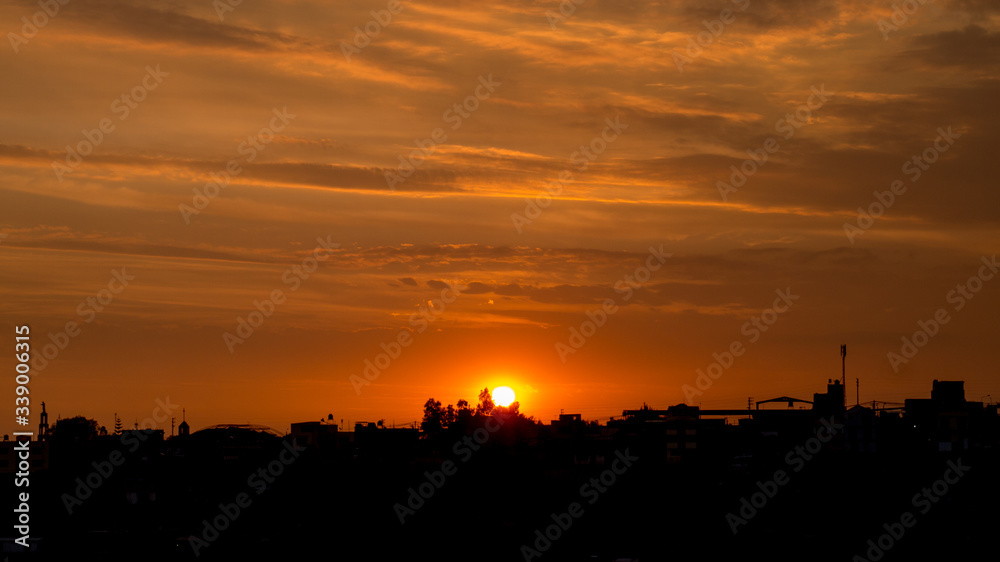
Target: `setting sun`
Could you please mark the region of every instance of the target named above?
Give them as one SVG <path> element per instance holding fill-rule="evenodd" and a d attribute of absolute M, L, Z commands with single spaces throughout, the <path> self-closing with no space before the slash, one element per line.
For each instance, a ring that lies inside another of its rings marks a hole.
<path fill-rule="evenodd" d="M 499 406 L 507 407 L 515 401 L 515 393 L 510 387 L 502 386 L 494 389 L 492 393 L 492 397 L 495 404 Z"/>

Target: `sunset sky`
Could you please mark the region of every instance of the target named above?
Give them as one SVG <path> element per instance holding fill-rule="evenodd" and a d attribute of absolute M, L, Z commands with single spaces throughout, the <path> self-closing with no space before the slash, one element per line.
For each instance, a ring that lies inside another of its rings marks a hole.
<path fill-rule="evenodd" d="M 839 345 L 847 344 L 848 398 L 853 405 L 858 377 L 861 402 L 929 396 L 932 379 L 965 380 L 967 399 L 1000 398 L 996 357 L 1000 280 L 984 263 L 1000 249 L 997 149 L 1000 144 L 1000 6 L 985 0 L 944 0 L 893 2 L 739 0 L 663 2 L 595 0 L 484 2 L 246 0 L 241 3 L 70 0 L 51 17 L 33 2 L 0 0 L 5 43 L 0 49 L 0 258 L 8 373 L 13 371 L 14 326 L 29 324 L 36 356 L 74 320 L 80 333 L 31 377 L 32 426 L 44 400 L 51 417 L 88 416 L 111 428 L 115 411 L 128 426 L 151 416 L 159 398 L 185 408 L 193 429 L 217 423 L 261 423 L 283 432 L 294 422 L 320 419 L 413 422 L 426 399 L 475 401 L 479 388 L 509 385 L 526 413 L 548 422 L 564 410 L 602 421 L 643 404 L 664 407 L 686 401 L 684 390 L 737 340 L 745 353 L 689 403 L 720 409 L 783 395 L 809 399 L 841 371 Z M 358 393 L 350 380 L 402 333 L 411 343 Z M 890 356 L 941 308 L 949 318 L 906 363 L 893 364 Z M 242 344 L 224 338 L 278 289 L 284 299 Z M 617 309 L 573 354 L 556 351 L 609 299 Z M 756 337 L 742 326 L 774 305 L 779 290 L 799 297 Z M 858 234 L 859 207 L 880 209 L 894 185 L 899 192 L 881 215 Z M 311 265 L 318 238 L 330 245 L 312 274 L 291 269 Z M 228 174 L 228 185 L 209 198 L 210 183 Z M 113 272 L 133 277 L 123 289 Z M 1 431 L 19 430 L 8 415 Z"/>

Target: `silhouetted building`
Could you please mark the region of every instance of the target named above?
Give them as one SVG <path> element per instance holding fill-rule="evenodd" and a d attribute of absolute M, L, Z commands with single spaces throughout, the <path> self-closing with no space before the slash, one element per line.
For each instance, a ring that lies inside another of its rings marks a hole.
<path fill-rule="evenodd" d="M 844 387 L 839 380 L 828 380 L 827 390 L 826 394 L 814 393 L 813 404 L 813 409 L 815 413 L 821 417 L 835 415 L 842 415 L 845 410 L 845 391 Z"/>
<path fill-rule="evenodd" d="M 941 408 L 958 409 L 962 408 L 966 402 L 964 391 L 964 381 L 945 381 L 933 380 L 932 387 L 931 400 Z"/>
<path fill-rule="evenodd" d="M 875 453 L 879 451 L 879 441 L 878 420 L 874 409 L 857 405 L 847 410 L 845 414 L 845 450 L 850 452 Z"/>
<path fill-rule="evenodd" d="M 48 433 L 49 429 L 48 420 L 48 415 L 45 409 L 45 402 L 41 402 L 42 410 L 40 416 L 40 420 L 37 439 L 39 440 L 43 440 L 47 438 Z"/>
<path fill-rule="evenodd" d="M 560 414 L 558 420 L 552 420 L 550 424 L 552 436 L 558 438 L 570 438 L 579 437 L 585 434 L 587 425 L 582 419 L 582 414 Z"/>
<path fill-rule="evenodd" d="M 337 448 L 338 427 L 336 424 L 310 421 L 291 424 L 291 436 L 293 444 L 300 447 L 304 446 L 313 449 Z"/>
<path fill-rule="evenodd" d="M 122 431 L 121 437 L 116 438 L 112 438 L 112 442 L 118 442 L 132 444 L 138 444 L 136 450 L 138 455 L 143 456 L 157 455 L 161 452 L 164 439 L 164 430 L 144 429 L 128 429 Z M 137 445 L 130 445 L 131 448 Z"/>
<path fill-rule="evenodd" d="M 956 452 L 966 450 L 970 447 L 970 437 L 976 429 L 970 422 L 985 417 L 985 411 L 981 402 L 966 402 L 964 394 L 964 381 L 945 381 L 933 380 L 931 399 L 905 399 L 905 421 L 911 428 L 919 441 L 934 450 L 941 452 Z"/>
<path fill-rule="evenodd" d="M 186 420 L 186 410 L 182 408 L 182 421 L 178 428 L 178 437 L 186 437 L 190 435 L 190 427 Z"/>

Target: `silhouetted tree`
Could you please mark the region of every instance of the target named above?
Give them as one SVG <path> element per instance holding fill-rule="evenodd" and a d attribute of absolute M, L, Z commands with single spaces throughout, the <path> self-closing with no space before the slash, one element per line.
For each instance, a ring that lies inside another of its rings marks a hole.
<path fill-rule="evenodd" d="M 444 427 L 443 422 L 445 413 L 442 409 L 440 401 L 437 401 L 433 398 L 429 398 L 424 405 L 424 415 L 421 424 L 421 429 L 428 434 L 434 434 L 440 432 Z"/>
<path fill-rule="evenodd" d="M 120 419 L 117 415 L 117 413 L 114 414 L 115 419 L 114 428 L 114 435 L 120 435 L 122 432 L 122 423 Z"/>
<path fill-rule="evenodd" d="M 522 417 L 519 412 L 519 401 L 515 401 L 506 407 L 500 406 L 495 406 L 492 412 L 496 414 L 507 415 L 511 415 L 515 417 Z"/>
<path fill-rule="evenodd" d="M 470 406 L 468 401 L 464 399 L 459 399 L 457 403 L 455 420 L 455 424 L 464 426 L 468 424 L 473 417 L 474 411 Z"/>
<path fill-rule="evenodd" d="M 466 431 L 470 426 L 474 427 L 480 425 L 485 417 L 494 416 L 502 416 L 515 424 L 510 427 L 534 426 L 540 423 L 533 418 L 528 418 L 519 412 L 520 404 L 516 401 L 505 407 L 497 406 L 493 400 L 490 389 L 486 387 L 479 394 L 479 403 L 474 410 L 466 399 L 457 400 L 457 407 L 450 404 L 443 408 L 440 401 L 430 398 L 424 403 L 424 414 L 420 426 L 422 431 L 428 438 L 442 433 L 447 430 L 461 432 Z"/>
<path fill-rule="evenodd" d="M 75 417 L 58 420 L 52 430 L 51 439 L 58 441 L 81 442 L 90 440 L 98 436 L 98 426 L 96 420 L 86 418 L 82 416 Z"/>
<path fill-rule="evenodd" d="M 486 416 L 492 414 L 495 406 L 491 393 L 488 387 L 486 387 L 479 393 L 479 403 L 476 408 L 475 412 L 476 416 Z"/>

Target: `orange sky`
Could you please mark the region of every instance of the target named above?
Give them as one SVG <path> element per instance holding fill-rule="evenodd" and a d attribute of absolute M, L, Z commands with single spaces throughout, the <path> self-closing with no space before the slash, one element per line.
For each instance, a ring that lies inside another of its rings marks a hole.
<path fill-rule="evenodd" d="M 858 376 L 861 402 L 928 396 L 932 379 L 965 379 L 967 398 L 1000 397 L 995 360 L 1000 279 L 973 282 L 971 299 L 954 294 L 998 249 L 997 179 L 1000 14 L 994 2 L 937 0 L 893 17 L 893 2 L 691 1 L 671 3 L 587 0 L 559 19 L 560 2 L 244 2 L 220 14 L 210 1 L 165 5 L 104 0 L 66 3 L 54 16 L 40 15 L 38 3 L 0 1 L 7 44 L 0 48 L 0 249 L 3 326 L 30 325 L 37 351 L 72 320 L 81 328 L 32 378 L 33 426 L 43 399 L 52 416 L 87 415 L 110 427 L 116 411 L 128 425 L 151 416 L 159 398 L 185 408 L 192 427 L 252 421 L 285 430 L 291 422 L 320 419 L 415 421 L 426 398 L 474 400 L 482 386 L 513 386 L 525 413 L 548 421 L 563 410 L 602 420 L 644 403 L 663 407 L 685 401 L 684 389 L 737 341 L 745 351 L 691 403 L 724 408 L 785 394 L 807 399 L 840 373 L 839 345 L 847 343 L 850 402 Z M 949 318 L 907 363 L 893 366 L 888 356 L 941 308 Z M 403 331 L 410 344 L 368 386 L 351 383 Z M 615 311 L 573 354 L 557 351 L 607 299 Z M 282 300 L 242 344 L 223 339 L 277 290 Z M 851 241 L 843 226 L 897 186 L 888 210 Z M 775 304 L 776 291 L 788 289 L 798 298 L 756 337 L 743 325 Z M 437 298 L 433 322 L 410 319 Z M 644 273 L 652 247 L 668 255 Z M 750 175 L 733 191 L 726 187 L 741 168 Z M 332 247 L 311 264 L 318 237 Z M 459 292 L 450 304 L 439 301 L 448 285 Z M 378 31 L 368 42 L 354 38 L 365 27 Z M 123 289 L 112 272 L 134 277 Z"/>

